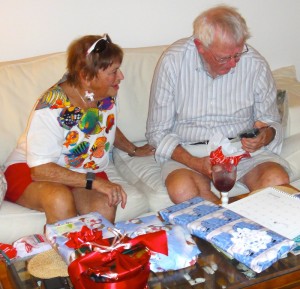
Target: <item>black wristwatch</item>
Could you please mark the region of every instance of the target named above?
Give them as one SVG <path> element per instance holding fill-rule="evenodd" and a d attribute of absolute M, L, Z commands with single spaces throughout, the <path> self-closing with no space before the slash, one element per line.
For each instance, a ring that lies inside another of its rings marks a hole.
<path fill-rule="evenodd" d="M 89 172 L 86 175 L 86 186 L 85 188 L 89 190 L 93 189 L 92 188 L 93 181 L 95 180 L 95 173 Z"/>

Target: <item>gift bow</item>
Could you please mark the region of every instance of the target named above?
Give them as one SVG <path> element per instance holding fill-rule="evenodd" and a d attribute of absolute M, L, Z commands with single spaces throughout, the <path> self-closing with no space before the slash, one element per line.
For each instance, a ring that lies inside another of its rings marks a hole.
<path fill-rule="evenodd" d="M 108 289 L 116 288 L 120 289 L 131 288 L 144 288 L 150 272 L 150 267 L 149 263 L 150 257 L 150 250 L 167 255 L 168 253 L 166 232 L 163 230 L 138 236 L 132 239 L 122 234 L 116 229 L 111 229 L 116 235 L 110 246 L 107 246 L 106 240 L 103 244 L 104 239 L 96 232 L 87 228 L 83 228 L 79 234 L 71 234 L 70 237 L 75 238 L 68 243 L 79 247 L 88 245 L 94 252 L 88 254 L 80 257 L 75 260 L 69 265 L 68 269 L 71 281 L 76 289 L 95 288 Z M 98 279 L 103 277 L 104 281 L 97 283 L 86 276 L 92 277 L 91 272 L 96 274 Z M 96 235 L 101 238 L 96 239 Z"/>
<path fill-rule="evenodd" d="M 132 239 L 123 234 L 121 234 L 119 230 L 114 228 L 108 228 L 108 230 L 114 233 L 115 237 L 111 243 L 110 243 L 109 239 L 104 239 L 103 235 L 101 230 L 94 229 L 90 229 L 86 226 L 83 226 L 80 232 L 70 232 L 68 235 L 69 240 L 65 243 L 68 247 L 76 249 L 83 247 L 88 247 L 92 251 L 96 251 L 101 253 L 117 251 L 121 252 L 125 249 L 129 249 L 137 244 L 141 243 L 149 249 L 156 252 L 168 255 L 168 251 L 167 242 L 166 232 L 163 230 L 156 232 L 138 236 Z"/>

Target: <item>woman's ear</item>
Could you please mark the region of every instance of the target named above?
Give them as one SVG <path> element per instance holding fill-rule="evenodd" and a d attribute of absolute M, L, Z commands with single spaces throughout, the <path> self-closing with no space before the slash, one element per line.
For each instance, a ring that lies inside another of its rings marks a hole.
<path fill-rule="evenodd" d="M 83 72 L 85 71 L 80 71 L 79 73 L 80 81 L 83 87 L 89 87 L 90 81 L 90 80 L 87 74 L 85 73 Z"/>

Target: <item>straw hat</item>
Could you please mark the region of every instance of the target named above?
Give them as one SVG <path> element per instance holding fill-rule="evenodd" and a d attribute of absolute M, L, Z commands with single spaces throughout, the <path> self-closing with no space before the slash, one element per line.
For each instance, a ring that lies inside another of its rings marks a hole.
<path fill-rule="evenodd" d="M 35 256 L 30 260 L 29 261 L 27 269 L 30 274 L 38 278 L 45 279 L 47 279 L 57 277 L 67 277 L 68 275 L 68 267 L 67 265 L 62 258 L 57 252 L 55 249 L 49 249 L 51 250 L 46 251 Z"/>

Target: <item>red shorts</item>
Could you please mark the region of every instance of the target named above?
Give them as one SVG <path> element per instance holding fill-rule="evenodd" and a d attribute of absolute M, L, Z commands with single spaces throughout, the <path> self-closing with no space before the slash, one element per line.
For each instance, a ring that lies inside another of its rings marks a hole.
<path fill-rule="evenodd" d="M 12 202 L 16 202 L 23 193 L 29 184 L 31 184 L 33 181 L 31 177 L 30 169 L 26 163 L 18 163 L 9 166 L 4 173 L 7 183 L 7 191 L 5 197 L 5 199 Z M 95 174 L 102 179 L 108 180 L 107 174 L 104 172 L 99 172 Z"/>

